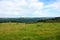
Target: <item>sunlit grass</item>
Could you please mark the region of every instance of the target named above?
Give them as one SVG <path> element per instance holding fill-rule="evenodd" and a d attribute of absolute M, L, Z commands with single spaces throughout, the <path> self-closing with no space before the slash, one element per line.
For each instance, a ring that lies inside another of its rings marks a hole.
<path fill-rule="evenodd" d="M 32 23 L 34 24 L 30 23 L 32 24 L 27 23 L 29 24 L 23 23 L 0 23 L 0 40 L 60 40 L 60 23 Z"/>

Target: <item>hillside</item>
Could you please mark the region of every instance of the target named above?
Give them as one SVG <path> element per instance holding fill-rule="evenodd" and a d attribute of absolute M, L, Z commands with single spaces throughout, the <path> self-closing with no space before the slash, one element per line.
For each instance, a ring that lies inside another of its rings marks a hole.
<path fill-rule="evenodd" d="M 14 22 L 25 23 L 30 23 L 41 22 L 60 22 L 60 17 L 48 18 L 50 17 L 44 17 L 40 18 L 0 18 L 0 23 L 9 22 Z"/>
<path fill-rule="evenodd" d="M 22 23 L 33 22 L 37 22 L 38 20 L 42 20 L 47 18 L 0 18 L 0 23 L 5 22 L 18 22 Z"/>
<path fill-rule="evenodd" d="M 60 22 L 60 17 L 56 17 L 54 18 L 53 18 L 42 20 L 36 21 L 39 22 Z"/>

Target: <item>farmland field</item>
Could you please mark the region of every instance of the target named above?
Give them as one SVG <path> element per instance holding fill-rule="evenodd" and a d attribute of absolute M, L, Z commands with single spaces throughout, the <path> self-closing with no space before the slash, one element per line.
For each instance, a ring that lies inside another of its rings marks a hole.
<path fill-rule="evenodd" d="M 60 23 L 0 23 L 0 40 L 60 40 Z"/>

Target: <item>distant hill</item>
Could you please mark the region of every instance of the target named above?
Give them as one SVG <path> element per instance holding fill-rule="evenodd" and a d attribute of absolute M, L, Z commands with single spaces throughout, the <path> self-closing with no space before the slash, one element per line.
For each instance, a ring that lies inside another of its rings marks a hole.
<path fill-rule="evenodd" d="M 56 17 L 54 18 L 53 18 L 42 20 L 36 21 L 39 22 L 60 22 L 60 17 Z"/>
<path fill-rule="evenodd" d="M 41 22 L 60 22 L 60 17 L 53 18 L 47 17 L 44 17 L 40 18 L 0 18 L 0 23 L 9 22 L 14 22 L 25 23 L 30 23 Z"/>
<path fill-rule="evenodd" d="M 45 18 L 0 18 L 0 23 L 5 22 L 19 22 L 23 23 L 32 22 L 38 22 L 36 21 L 41 20 Z"/>

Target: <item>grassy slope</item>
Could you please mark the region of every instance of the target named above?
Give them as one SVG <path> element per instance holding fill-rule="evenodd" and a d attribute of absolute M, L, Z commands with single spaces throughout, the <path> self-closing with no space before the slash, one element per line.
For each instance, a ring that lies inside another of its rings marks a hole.
<path fill-rule="evenodd" d="M 60 23 L 36 23 L 32 24 L 18 23 L 0 23 L 0 40 L 60 40 Z"/>

